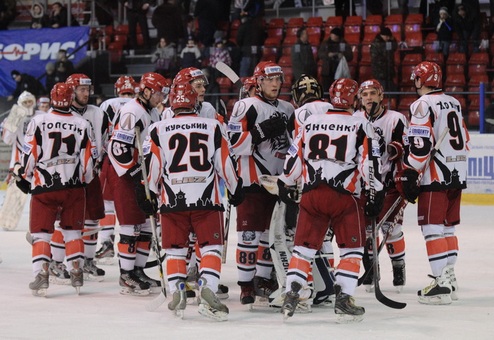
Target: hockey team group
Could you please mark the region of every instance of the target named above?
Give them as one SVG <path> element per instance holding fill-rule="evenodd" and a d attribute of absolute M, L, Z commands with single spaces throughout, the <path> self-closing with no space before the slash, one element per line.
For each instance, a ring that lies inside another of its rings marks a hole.
<path fill-rule="evenodd" d="M 56 83 L 49 98 L 37 99 L 25 91 L 3 123 L 2 139 L 14 146 L 11 164 L 12 186 L 31 196 L 29 225 L 34 280 L 28 285 L 34 296 L 45 296 L 50 283 L 72 285 L 79 292 L 85 281 L 102 281 L 106 272 L 96 265 L 118 256 L 120 293 L 138 296 L 156 294 L 157 307 L 168 299 L 168 309 L 182 318 L 189 299 L 197 300 L 199 314 L 220 321 L 228 320 L 229 309 L 223 302 L 229 288 L 219 283 L 225 257 L 231 207 L 236 207 L 238 243 L 235 253 L 241 305 L 277 307 L 286 319 L 317 305 L 331 306 L 340 323 L 362 321 L 365 310 L 352 298 L 359 284 L 378 295 L 378 253 L 385 247 L 393 267 L 393 284 L 399 291 L 405 284 L 405 236 L 402 230 L 403 212 L 407 204 L 418 202 L 417 219 L 424 238 L 433 282 L 417 292 L 420 304 L 449 304 L 458 298 L 454 266 L 459 252 L 455 226 L 459 224 L 461 194 L 466 185 L 466 165 L 469 137 L 458 101 L 441 90 L 442 74 L 440 66 L 424 60 L 413 69 L 411 76 L 418 94 L 408 116 L 385 107 L 383 86 L 372 78 L 360 84 L 348 78 L 336 79 L 329 89 L 329 102 L 323 99 L 324 90 L 315 78 L 304 74 L 292 84 L 293 104 L 278 98 L 284 80 L 283 69 L 274 62 L 260 61 L 251 77 L 244 79 L 240 95 L 231 112 L 220 114 L 204 98 L 208 81 L 203 72 L 195 68 L 181 69 L 172 82 L 156 73 L 145 73 L 138 83 L 130 76 L 121 76 L 115 84 L 116 98 L 108 99 L 99 106 L 88 104 L 92 89 L 91 79 L 83 74 L 72 74 L 65 83 Z M 143 271 L 154 263 L 164 275 L 157 281 Z M 335 264 L 332 243 L 339 247 L 339 258 Z M 148 261 L 150 250 L 155 249 L 156 260 Z M 223 190 L 227 196 L 226 214 L 223 204 Z M 114 234 L 117 221 L 119 225 L 117 239 Z M 359 280 L 362 262 L 365 272 Z"/>

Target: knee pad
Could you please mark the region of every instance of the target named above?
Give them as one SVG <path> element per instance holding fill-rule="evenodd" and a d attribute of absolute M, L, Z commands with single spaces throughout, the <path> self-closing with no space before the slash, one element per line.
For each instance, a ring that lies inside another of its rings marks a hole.
<path fill-rule="evenodd" d="M 444 225 L 434 224 L 428 224 L 422 226 L 422 233 L 425 240 L 426 241 L 437 239 L 444 237 Z"/>
<path fill-rule="evenodd" d="M 451 237 L 455 235 L 455 226 L 451 226 L 447 227 L 445 226 L 443 229 L 443 233 L 445 237 Z"/>

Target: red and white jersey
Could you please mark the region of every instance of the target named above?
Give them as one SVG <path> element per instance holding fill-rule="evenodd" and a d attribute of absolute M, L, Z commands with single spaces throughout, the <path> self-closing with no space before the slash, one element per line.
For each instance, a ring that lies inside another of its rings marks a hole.
<path fill-rule="evenodd" d="M 381 175 L 386 187 L 393 186 L 394 180 L 394 176 L 397 170 L 396 163 L 393 161 L 389 161 L 389 155 L 387 151 L 387 145 L 394 141 L 398 142 L 404 145 L 403 139 L 408 127 L 408 120 L 402 113 L 385 108 L 381 114 L 371 119 L 364 109 L 357 111 L 352 115 L 368 119 L 374 128 L 375 133 L 379 136 L 382 166 L 382 170 Z"/>
<path fill-rule="evenodd" d="M 202 102 L 198 114 L 199 117 L 206 118 L 217 119 L 217 114 L 216 110 L 212 104 L 208 102 Z M 166 107 L 162 114 L 162 119 L 166 119 L 171 118 L 175 115 L 173 111 L 170 107 Z"/>
<path fill-rule="evenodd" d="M 150 110 L 137 98 L 129 101 L 121 107 L 117 114 L 113 131 L 108 148 L 108 154 L 112 165 L 119 176 L 123 175 L 132 167 L 137 163 L 138 157 L 138 153 L 135 142 L 136 133 L 134 128 L 138 127 L 141 132 L 141 142 L 143 142 L 148 133 L 148 128 L 153 122 Z"/>
<path fill-rule="evenodd" d="M 409 166 L 420 171 L 424 168 L 429 155 L 439 137 L 445 129 L 449 127 L 449 131 L 441 144 L 438 151 L 425 172 L 421 182 L 421 188 L 427 191 L 435 191 L 456 188 L 466 188 L 467 166 L 467 157 L 469 150 L 470 137 L 462 116 L 461 106 L 457 99 L 438 90 L 424 95 L 411 104 L 410 108 L 411 114 L 411 120 L 407 135 L 409 147 L 405 163 Z"/>
<path fill-rule="evenodd" d="M 354 116 L 343 110 L 332 109 L 323 115 L 312 115 L 306 119 L 300 134 L 296 137 L 288 152 L 288 156 L 285 162 L 283 174 L 278 177 L 289 186 L 295 185 L 298 179 L 302 178 L 303 192 L 316 188 L 320 183 L 324 183 L 340 192 L 355 194 L 360 194 L 361 189 L 361 179 L 363 179 L 367 190 L 371 187 L 368 167 L 373 166 L 374 173 L 374 188 L 379 191 L 384 188 L 380 180 L 380 156 L 378 140 L 375 136 L 372 126 L 366 119 Z M 369 137 L 372 143 L 372 161 L 369 157 Z"/>
<path fill-rule="evenodd" d="M 9 165 L 9 169 L 12 169 L 16 163 L 21 164 L 22 160 L 23 149 L 25 133 L 28 125 L 32 118 L 37 115 L 46 114 L 46 112 L 39 110 L 35 110 L 33 116 L 27 116 L 23 118 L 19 125 L 17 131 L 13 132 L 8 129 L 4 128 L 2 130 L 2 140 L 8 145 L 12 145 L 11 157 Z"/>
<path fill-rule="evenodd" d="M 100 108 L 105 112 L 108 118 L 110 126 L 109 131 L 109 136 L 111 136 L 115 122 L 115 118 L 119 109 L 129 101 L 133 98 L 127 97 L 114 97 L 116 98 L 111 98 L 106 100 L 100 104 Z"/>
<path fill-rule="evenodd" d="M 150 133 L 144 145 L 144 152 L 146 156 L 146 162 L 149 166 L 148 177 L 150 188 L 154 193 L 160 193 L 161 211 L 208 210 L 222 210 L 222 197 L 219 187 L 220 178 L 224 179 L 227 189 L 232 192 L 236 191 L 238 180 L 235 161 L 230 153 L 228 140 L 218 121 L 213 119 L 199 117 L 194 115 L 180 115 L 153 124 L 150 128 Z"/>
<path fill-rule="evenodd" d="M 322 100 L 316 100 L 307 103 L 296 109 L 295 109 L 293 117 L 294 123 L 293 137 L 297 136 L 300 131 L 300 129 L 308 117 L 314 114 L 326 114 L 328 110 L 332 109 L 333 105 L 329 103 Z"/>
<path fill-rule="evenodd" d="M 82 109 L 76 108 L 72 105 L 71 110 L 74 114 L 79 114 L 89 122 L 93 130 L 93 134 L 97 151 L 98 153 L 97 160 L 100 161 L 103 156 L 104 152 L 107 146 L 109 137 L 109 120 L 107 115 L 103 111 L 100 107 L 93 105 L 88 105 Z"/>
<path fill-rule="evenodd" d="M 257 124 L 273 117 L 282 117 L 286 122 L 290 119 L 294 112 L 294 108 L 289 102 L 282 100 L 277 100 L 271 103 L 257 96 L 242 99 L 235 103 L 228 125 L 228 130 L 233 151 L 238 158 L 238 171 L 243 180 L 244 188 L 254 184 L 259 185 L 259 176 L 264 174 L 269 175 L 278 175 L 282 173 L 284 161 L 290 142 L 288 132 L 280 136 L 264 141 L 257 145 L 252 144 L 252 137 L 249 131 Z"/>
<path fill-rule="evenodd" d="M 65 114 L 53 111 L 47 113 L 34 116 L 26 130 L 24 146 L 24 172 L 23 177 L 31 183 L 31 189 L 33 194 L 82 186 L 93 179 L 93 168 L 97 153 L 93 138 L 90 123 L 79 115 L 71 113 Z"/>

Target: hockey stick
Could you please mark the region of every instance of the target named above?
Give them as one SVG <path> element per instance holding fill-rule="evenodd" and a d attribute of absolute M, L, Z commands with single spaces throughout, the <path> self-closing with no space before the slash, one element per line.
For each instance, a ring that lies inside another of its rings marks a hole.
<path fill-rule="evenodd" d="M 215 68 L 229 79 L 239 89 L 242 87 L 242 83 L 240 79 L 240 78 L 232 68 L 223 62 L 219 61 L 216 65 Z"/>
<path fill-rule="evenodd" d="M 222 264 L 226 263 L 227 252 L 228 246 L 228 240 L 230 224 L 231 208 L 232 205 L 228 202 L 226 212 L 226 216 L 224 230 L 224 239 L 222 257 Z"/>
<path fill-rule="evenodd" d="M 165 302 L 167 296 L 161 259 L 160 255 L 159 242 L 157 234 L 157 226 L 156 221 L 154 215 L 149 215 L 152 231 L 153 236 L 152 247 L 155 253 L 159 271 L 161 283 L 161 294 L 147 305 L 146 308 L 149 311 L 154 311 Z M 136 137 L 136 141 L 140 162 L 141 164 L 142 178 L 144 185 L 146 197 L 147 200 L 151 201 L 151 194 L 150 192 L 147 171 L 145 164 L 143 148 L 141 138 L 140 128 L 136 127 L 135 129 Z"/>
<path fill-rule="evenodd" d="M 379 233 L 379 229 L 377 229 L 376 217 L 371 217 L 372 236 L 373 264 L 373 268 L 374 276 L 373 280 L 376 299 L 383 304 L 391 308 L 398 309 L 402 309 L 406 307 L 406 303 L 404 303 L 392 300 L 385 296 L 382 292 L 379 285 L 379 259 L 377 245 L 377 238 Z M 376 159 L 373 153 L 374 151 L 372 143 L 372 139 L 368 135 L 369 151 L 369 184 L 370 188 L 369 193 L 369 198 L 368 198 L 371 203 L 375 203 L 376 193 L 375 182 L 374 163 Z"/>

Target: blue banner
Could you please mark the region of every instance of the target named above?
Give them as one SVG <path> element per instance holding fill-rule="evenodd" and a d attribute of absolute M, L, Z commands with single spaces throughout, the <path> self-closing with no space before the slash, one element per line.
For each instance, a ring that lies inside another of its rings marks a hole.
<path fill-rule="evenodd" d="M 9 30 L 0 31 L 0 96 L 8 96 L 14 91 L 16 84 L 11 75 L 11 70 L 17 70 L 21 73 L 26 73 L 37 78 L 45 73 L 45 67 L 48 62 L 55 62 L 57 57 L 57 52 L 61 49 L 65 49 L 70 54 L 89 40 L 89 27 L 67 27 L 54 29 L 50 28 L 39 29 Z M 70 58 L 73 64 L 75 65 L 86 56 L 87 47 L 83 47 Z"/>

